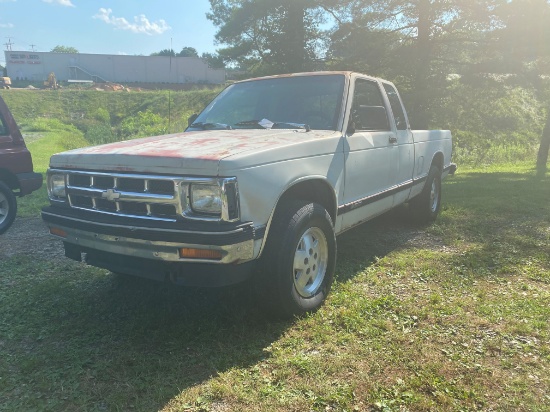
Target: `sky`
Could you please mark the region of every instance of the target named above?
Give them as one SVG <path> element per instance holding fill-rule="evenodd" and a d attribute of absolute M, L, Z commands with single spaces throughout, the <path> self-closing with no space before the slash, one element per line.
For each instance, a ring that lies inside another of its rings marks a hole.
<path fill-rule="evenodd" d="M 7 49 L 6 43 L 12 42 L 11 51 L 33 51 L 47 52 L 59 45 L 74 47 L 81 53 L 106 54 L 147 55 L 172 47 L 177 53 L 184 47 L 194 47 L 200 55 L 204 52 L 214 52 L 219 47 L 214 44 L 215 27 L 205 16 L 210 8 L 209 0 L 0 0 L 0 43 L 2 51 Z M 3 51 L 0 56 L 0 64 L 5 66 L 5 57 Z"/>

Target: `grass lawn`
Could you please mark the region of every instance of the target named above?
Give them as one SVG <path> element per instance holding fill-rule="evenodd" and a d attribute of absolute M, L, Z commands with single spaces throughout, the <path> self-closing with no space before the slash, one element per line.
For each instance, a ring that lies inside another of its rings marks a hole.
<path fill-rule="evenodd" d="M 184 289 L 139 280 L 135 281 L 63 259 L 34 256 L 26 250 L 0 262 L 0 411 L 52 410 L 129 411 L 432 411 L 506 410 L 511 411 L 550 411 L 550 178 L 537 179 L 529 165 L 520 164 L 478 169 L 461 170 L 443 184 L 443 211 L 435 224 L 424 228 L 409 224 L 406 215 L 398 210 L 340 236 L 336 281 L 326 305 L 315 314 L 299 320 L 275 322 L 262 317 L 245 287 L 216 290 Z M 26 216 L 36 215 L 41 199 L 25 204 L 25 198 L 19 200 Z"/>

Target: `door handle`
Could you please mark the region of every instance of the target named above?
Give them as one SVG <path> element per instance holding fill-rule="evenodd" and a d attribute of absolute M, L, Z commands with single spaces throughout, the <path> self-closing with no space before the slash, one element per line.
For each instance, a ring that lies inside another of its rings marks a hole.
<path fill-rule="evenodd" d="M 397 137 L 393 136 L 390 136 L 389 139 L 389 143 L 393 144 L 398 142 L 398 141 Z"/>

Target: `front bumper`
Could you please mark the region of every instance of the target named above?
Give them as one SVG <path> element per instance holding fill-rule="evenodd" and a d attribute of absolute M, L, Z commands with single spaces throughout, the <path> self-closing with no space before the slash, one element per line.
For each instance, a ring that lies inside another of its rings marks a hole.
<path fill-rule="evenodd" d="M 169 280 L 179 284 L 202 286 L 230 284 L 243 280 L 251 273 L 254 260 L 254 240 L 262 236 L 262 231 L 255 230 L 251 223 L 224 225 L 213 231 L 212 226 L 200 226 L 170 225 L 166 222 L 154 225 L 148 222 L 130 220 L 97 215 L 52 207 L 45 207 L 41 213 L 51 232 L 63 240 L 67 257 L 81 261 L 83 253 L 86 262 L 92 265 L 123 273 L 161 280 Z M 183 248 L 188 248 L 215 251 L 222 257 L 214 260 L 181 258 L 179 251 Z"/>
<path fill-rule="evenodd" d="M 41 174 L 33 172 L 26 173 L 21 173 L 16 175 L 19 182 L 20 190 L 19 196 L 23 196 L 29 194 L 34 191 L 38 190 L 42 186 L 43 178 Z"/>
<path fill-rule="evenodd" d="M 444 170 L 449 172 L 447 174 L 454 175 L 457 169 L 457 164 L 453 163 L 449 163 L 451 164 Z"/>

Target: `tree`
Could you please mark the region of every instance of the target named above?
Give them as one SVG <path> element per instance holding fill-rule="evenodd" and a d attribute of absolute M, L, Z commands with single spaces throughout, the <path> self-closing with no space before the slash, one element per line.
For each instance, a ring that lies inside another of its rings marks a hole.
<path fill-rule="evenodd" d="M 198 57 L 198 53 L 196 49 L 192 47 L 183 47 L 181 51 L 175 55 L 178 57 Z"/>
<path fill-rule="evenodd" d="M 225 63 L 223 57 L 218 54 L 208 53 L 202 53 L 201 58 L 207 62 L 210 68 L 217 69 L 224 69 L 225 67 Z"/>
<path fill-rule="evenodd" d="M 535 91 L 534 95 L 538 101 L 546 103 L 546 118 L 545 125 L 542 129 L 537 159 L 537 173 L 545 173 L 550 145 L 550 87 L 550 45 L 547 39 L 550 39 L 550 2 L 546 0 L 510 0 L 500 4 L 495 9 L 495 17 L 499 23 L 495 29 L 485 33 L 484 41 L 485 47 L 480 48 L 481 52 L 476 64 L 471 65 L 466 72 L 468 76 L 494 76 L 499 75 L 501 79 L 501 86 L 506 83 L 510 87 L 518 86 Z"/>
<path fill-rule="evenodd" d="M 536 166 L 538 174 L 544 174 L 546 171 L 550 147 L 550 86 L 548 78 L 550 74 L 550 46 L 549 42 L 550 36 L 550 0 L 512 0 L 502 5 L 498 10 L 499 16 L 505 27 L 495 33 L 495 52 L 498 53 L 497 60 L 508 73 L 514 73 L 522 84 L 529 85 L 536 90 L 539 100 L 546 102 L 546 122 L 541 134 Z"/>
<path fill-rule="evenodd" d="M 413 123 L 417 128 L 427 128 L 430 123 L 430 108 L 437 104 L 437 98 L 443 98 L 449 72 L 453 73 L 469 60 L 465 51 L 478 40 L 483 30 L 491 30 L 494 26 L 494 8 L 501 0 L 349 0 L 341 3 L 335 18 L 338 23 L 331 36 L 332 44 L 330 56 L 341 62 L 353 62 L 377 74 L 381 72 L 391 79 L 398 80 L 402 90 L 408 95 Z"/>
<path fill-rule="evenodd" d="M 2 76 L 5 77 L 7 76 L 7 71 L 6 67 L 5 67 L 1 65 L 0 66 L 0 73 L 2 73 Z"/>
<path fill-rule="evenodd" d="M 325 31 L 320 29 L 321 25 L 327 22 L 326 8 L 330 2 L 337 3 L 337 0 L 210 0 L 211 12 L 206 15 L 219 29 L 216 35 L 217 42 L 228 46 L 217 51 L 221 56 L 228 61 L 247 67 L 257 74 L 264 74 L 300 71 L 313 68 L 322 54 L 322 47 L 325 37 Z"/>
<path fill-rule="evenodd" d="M 176 55 L 173 49 L 163 49 L 162 51 L 156 52 L 151 53 L 150 56 L 164 56 L 175 57 Z"/>
<path fill-rule="evenodd" d="M 51 52 L 56 53 L 67 53 L 76 54 L 80 52 L 76 49 L 76 48 L 68 46 L 58 45 L 51 50 Z"/>

